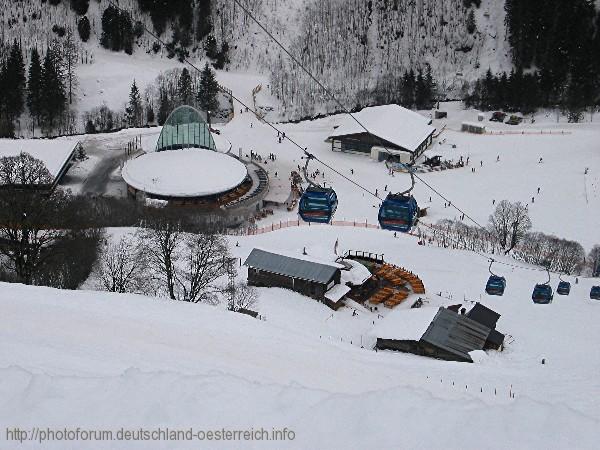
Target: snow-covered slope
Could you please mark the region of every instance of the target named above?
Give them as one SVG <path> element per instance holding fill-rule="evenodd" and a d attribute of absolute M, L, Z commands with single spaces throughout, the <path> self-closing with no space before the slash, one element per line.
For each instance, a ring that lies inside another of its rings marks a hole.
<path fill-rule="evenodd" d="M 106 429 L 153 427 L 220 429 L 287 427 L 295 431 L 295 441 L 275 444 L 273 448 L 531 448 L 596 448 L 600 417 L 598 400 L 600 355 L 593 344 L 600 336 L 596 322 L 600 304 L 586 298 L 592 280 L 580 280 L 571 293 L 546 306 L 532 304 L 528 296 L 536 273 L 517 272 L 509 274 L 509 289 L 504 297 L 483 300 L 503 315 L 497 327 L 512 336 L 504 353 L 491 353 L 478 364 L 451 363 L 391 352 L 375 352 L 335 338 L 344 330 L 352 330 L 354 318 L 348 309 L 334 314 L 323 305 L 288 291 L 261 289 L 259 310 L 268 317 L 266 322 L 208 307 L 133 296 L 90 292 L 69 292 L 2 284 L 0 291 L 0 423 L 31 429 L 35 426 L 58 428 L 79 426 Z M 341 249 L 361 247 L 386 253 L 387 259 L 412 269 L 422 277 L 428 289 L 431 306 L 448 301 L 431 294 L 438 290 L 455 292 L 454 302 L 478 297 L 486 277 L 486 262 L 470 254 L 417 245 L 413 237 L 396 238 L 380 231 L 343 229 L 324 226 L 282 231 L 263 236 L 239 238 L 238 257 L 247 254 L 253 246 L 297 252 L 304 245 L 310 254 L 324 258 L 337 238 Z M 192 448 L 193 443 L 156 442 L 144 448 Z M 362 332 L 366 335 L 371 323 L 369 312 L 360 310 Z M 129 443 L 113 442 L 93 448 L 126 448 Z M 260 447 L 261 442 L 242 442 L 238 447 Z M 53 442 L 47 448 L 66 448 L 64 443 Z"/>
<path fill-rule="evenodd" d="M 476 11 L 477 30 L 470 35 L 465 27 L 469 10 L 464 8 L 462 0 L 425 0 L 414 2 L 382 1 L 365 2 L 360 0 L 323 2 L 312 0 L 272 0 L 260 2 L 249 2 L 252 12 L 293 55 L 326 86 L 331 89 L 348 108 L 374 101 L 374 90 L 389 103 L 395 92 L 395 81 L 404 71 L 422 69 L 430 65 L 442 97 L 458 97 L 464 82 L 478 78 L 490 67 L 493 71 L 510 70 L 509 46 L 505 38 L 504 2 L 484 0 Z M 331 101 L 309 77 L 232 2 L 225 2 L 222 9 L 226 22 L 226 39 L 236 43 L 231 66 L 238 69 L 252 67 L 262 72 L 268 71 L 271 81 L 270 90 L 280 100 L 282 117 L 306 116 L 340 109 L 338 105 Z"/>

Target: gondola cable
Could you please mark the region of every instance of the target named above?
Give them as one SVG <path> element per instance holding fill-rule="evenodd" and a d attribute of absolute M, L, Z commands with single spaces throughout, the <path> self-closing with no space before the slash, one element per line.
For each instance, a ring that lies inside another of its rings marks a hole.
<path fill-rule="evenodd" d="M 270 31 L 253 15 L 251 11 L 238 0 L 233 0 L 244 12 L 252 21 L 256 23 L 259 28 L 264 31 L 266 35 L 292 59 L 323 91 L 326 95 L 338 105 L 344 113 L 349 115 L 360 127 L 380 142 L 382 148 L 390 155 L 392 155 L 391 151 L 387 148 L 384 140 L 370 132 L 366 126 L 346 107 L 342 103 L 325 85 L 301 63 Z M 439 191 L 413 172 L 413 176 L 417 178 L 422 183 L 433 192 L 440 197 L 452 207 L 462 214 L 466 218 L 481 228 L 486 229 L 481 224 L 447 198 Z M 408 165 L 398 162 L 404 169 L 410 172 L 412 169 Z"/>
<path fill-rule="evenodd" d="M 312 158 L 331 171 L 352 184 L 379 200 L 381 199 L 373 192 L 350 178 L 319 158 L 313 155 Z M 413 173 L 414 177 L 451 205 L 455 209 L 481 228 L 485 230 L 487 229 L 481 225 L 444 196 L 420 177 Z M 262 122 L 281 135 L 306 155 L 307 150 L 277 127 L 263 118 Z M 239 104 L 259 118 L 258 112 L 251 107 L 247 105 L 230 91 L 224 89 L 222 86 L 218 85 L 218 90 L 228 95 Z M 532 271 L 543 271 L 548 270 L 539 268 L 523 266 L 499 261 L 494 261 L 498 264 L 513 268 Z M 147 33 L 164 47 L 168 45 L 158 36 L 154 33 L 142 22 L 140 22 L 145 32 Z M 116 4 L 113 0 L 109 0 L 109 4 L 121 12 L 127 14 L 131 19 L 132 13 Z M 181 60 L 197 72 L 201 73 L 200 69 L 185 56 Z M 476 250 L 472 251 L 486 260 L 490 259 L 488 256 Z M 349 112 L 344 108 L 345 111 L 366 130 L 366 128 Z M 434 230 L 433 226 L 423 223 L 420 224 L 425 227 Z M 245 11 L 248 12 L 237 0 L 233 0 Z M 406 165 L 401 163 L 409 171 L 413 169 Z M 287 52 L 283 46 L 275 39 L 279 46 Z M 382 147 L 387 151 L 389 152 L 388 148 Z M 306 69 L 301 65 L 300 66 L 306 71 Z M 265 28 L 259 24 L 260 28 Z M 323 87 L 328 93 L 330 92 Z M 457 240 L 454 242 L 459 244 Z M 321 86 L 323 84 L 317 83 Z"/>

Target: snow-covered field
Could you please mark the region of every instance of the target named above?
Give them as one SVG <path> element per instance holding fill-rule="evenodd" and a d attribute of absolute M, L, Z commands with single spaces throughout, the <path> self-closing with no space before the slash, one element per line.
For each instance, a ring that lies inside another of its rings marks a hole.
<path fill-rule="evenodd" d="M 441 109 L 449 112 L 448 119 L 433 121 L 438 131 L 447 126 L 426 153 L 457 162 L 462 156 L 465 161 L 469 158 L 469 167 L 418 175 L 481 224 L 485 226 L 494 208 L 493 201 L 507 200 L 528 203 L 534 229 L 578 241 L 588 250 L 599 241 L 598 233 L 594 232 L 600 222 L 600 121 L 569 125 L 563 116 L 557 124 L 555 114 L 537 114 L 535 123 L 525 123 L 516 127 L 485 121 L 488 131 L 510 133 L 477 135 L 460 132 L 461 121 L 477 121 L 477 110 L 462 110 L 459 103 L 441 104 Z M 344 116 L 331 116 L 327 118 L 296 124 L 277 124 L 278 128 L 336 170 L 384 198 L 387 191 L 400 192 L 410 186 L 410 176 L 401 174 L 390 176 L 384 164 L 375 162 L 366 156 L 333 152 L 325 140 Z M 276 162 L 268 161 L 265 165 L 271 176 L 286 177 L 304 163 L 302 151 L 286 140 L 278 144 L 276 131 L 260 122 L 251 114 L 243 113 L 222 129 L 222 135 L 232 142 L 234 150 L 241 148 L 243 153 L 258 152 L 265 160 L 269 153 L 277 154 Z M 340 200 L 335 219 L 377 222 L 378 200 L 318 163 L 312 163 L 308 170 L 318 169 L 325 174 L 317 180 L 335 188 Z M 443 218 L 458 219 L 461 214 L 453 208 L 444 208 L 445 201 L 418 180 L 413 195 L 423 204 L 431 202 L 426 221 L 433 222 Z M 296 213 L 276 212 L 275 221 L 284 220 Z"/>
<path fill-rule="evenodd" d="M 600 419 L 600 353 L 594 343 L 600 339 L 600 329 L 594 325 L 600 304 L 587 298 L 592 280 L 580 279 L 569 297 L 557 297 L 552 305 L 534 305 L 530 299 L 531 288 L 537 280 L 537 272 L 517 271 L 506 274 L 509 286 L 504 297 L 483 298 L 483 302 L 503 315 L 497 327 L 510 336 L 504 353 L 491 352 L 477 364 L 443 362 L 406 354 L 370 351 L 369 331 L 383 319 L 360 308 L 358 318 L 347 308 L 336 313 L 310 299 L 282 290 L 261 289 L 258 310 L 267 317 L 264 322 L 209 306 L 184 304 L 135 296 L 80 291 L 68 292 L 3 284 L 0 290 L 1 320 L 0 335 L 0 423 L 31 429 L 36 426 L 54 428 L 77 427 L 107 429 L 156 427 L 211 429 L 288 428 L 295 432 L 295 441 L 269 444 L 275 448 L 596 448 Z M 431 306 L 479 299 L 487 276 L 486 261 L 466 252 L 419 246 L 414 238 L 367 230 L 322 226 L 284 230 L 260 236 L 236 238 L 235 255 L 244 258 L 253 247 L 299 254 L 304 246 L 309 254 L 321 258 L 331 256 L 336 238 L 342 249 L 367 249 L 386 253 L 386 259 L 415 271 L 425 281 Z M 129 448 L 132 443 L 112 442 L 107 445 L 53 442 L 43 448 Z M 143 448 L 197 448 L 197 442 L 155 442 Z M 260 448 L 265 442 L 235 442 L 235 448 Z M 37 444 L 28 443 L 22 448 L 38 448 Z M 439 291 L 451 300 L 432 295 Z M 204 443 L 207 449 L 218 443 Z"/>
<path fill-rule="evenodd" d="M 426 284 L 428 307 L 480 300 L 502 315 L 497 329 L 509 335 L 504 353 L 490 352 L 475 364 L 444 362 L 404 354 L 372 351 L 374 329 L 386 319 L 354 303 L 336 313 L 313 300 L 280 289 L 260 289 L 257 308 L 266 322 L 203 305 L 191 305 L 138 296 L 86 291 L 69 292 L 0 284 L 0 426 L 107 429 L 153 427 L 210 429 L 287 428 L 296 431 L 294 442 L 236 442 L 233 447 L 310 448 L 596 448 L 600 432 L 600 326 L 600 303 L 589 300 L 590 287 L 599 280 L 579 279 L 568 297 L 556 296 L 552 305 L 534 305 L 530 299 L 534 283 L 546 281 L 542 272 L 498 268 L 499 275 L 507 276 L 508 286 L 503 298 L 483 295 L 488 261 L 472 253 L 419 245 L 415 238 L 367 229 L 313 226 L 283 230 L 256 236 L 231 238 L 232 252 L 243 260 L 254 247 L 299 255 L 305 247 L 311 257 L 331 259 L 336 239 L 340 248 L 384 253 L 387 260 L 415 271 Z M 538 113 L 535 122 L 513 127 L 485 122 L 489 130 L 499 133 L 480 136 L 459 132 L 461 121 L 477 121 L 477 112 L 453 103 L 440 105 L 450 118 L 433 122 L 438 131 L 447 126 L 427 153 L 449 159 L 469 158 L 469 167 L 419 175 L 482 224 L 486 224 L 495 199 L 528 202 L 534 229 L 579 241 L 588 250 L 600 241 L 600 125 L 595 121 L 572 125 L 552 114 Z M 405 190 L 410 181 L 408 175 L 389 176 L 385 166 L 364 156 L 334 153 L 324 140 L 342 118 L 334 116 L 310 122 L 275 125 L 298 143 L 348 177 L 384 197 L 387 191 Z M 271 177 L 284 186 L 291 171 L 304 164 L 301 151 L 286 141 L 278 143 L 276 132 L 236 105 L 235 116 L 216 139 L 219 149 L 261 154 Z M 77 191 L 110 158 L 109 175 L 118 176 L 125 144 L 141 135 L 142 150 L 153 151 L 160 128 L 85 137 L 83 141 L 91 157 L 72 169 L 71 187 Z M 310 169 L 325 172 L 320 179 L 335 188 L 340 201 L 336 218 L 376 223 L 378 200 L 316 162 Z M 101 80 L 85 101 L 115 105 L 126 97 L 129 67 L 90 74 L 84 83 Z M 269 81 L 263 76 L 220 71 L 217 78 L 248 105 L 253 105 L 251 89 Z M 414 193 L 421 204 L 430 203 L 427 221 L 459 217 L 459 213 L 419 182 Z M 53 442 L 43 448 L 130 448 L 132 442 Z M 198 448 L 198 442 L 143 442 L 138 448 Z M 297 217 L 295 211 L 278 210 L 258 226 Z M 32 441 L 19 446 L 0 432 L 0 448 L 41 448 Z M 274 101 L 263 90 L 257 98 L 260 107 L 272 107 Z M 159 66 L 136 78 L 141 86 L 156 76 Z M 202 442 L 204 449 L 226 444 Z M 559 276 L 552 274 L 553 287 Z"/>

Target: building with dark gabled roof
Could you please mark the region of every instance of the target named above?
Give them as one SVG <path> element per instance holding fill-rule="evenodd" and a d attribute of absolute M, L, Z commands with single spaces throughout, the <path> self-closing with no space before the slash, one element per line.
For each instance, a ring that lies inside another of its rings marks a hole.
<path fill-rule="evenodd" d="M 467 313 L 467 317 L 480 323 L 490 328 L 495 330 L 497 322 L 501 315 L 477 302 L 473 308 Z"/>
<path fill-rule="evenodd" d="M 473 308 L 467 313 L 467 317 L 480 323 L 490 328 L 490 332 L 485 343 L 485 349 L 501 349 L 504 342 L 505 335 L 495 330 L 497 322 L 500 317 L 498 313 L 477 302 Z"/>
<path fill-rule="evenodd" d="M 491 322 L 483 323 L 449 309 L 441 307 L 439 309 L 427 307 L 407 310 L 396 310 L 392 312 L 375 328 L 374 333 L 377 339 L 376 348 L 394 350 L 446 360 L 465 362 L 473 362 L 469 352 L 491 348 L 500 348 L 491 344 L 499 339 L 503 340 L 504 336 L 488 326 L 495 322 L 500 315 L 484 307 L 477 309 L 473 316 L 479 319 L 484 315 L 487 319 L 492 318 Z"/>
<path fill-rule="evenodd" d="M 421 338 L 421 342 L 425 344 L 430 344 L 431 347 L 424 345 L 425 354 L 432 353 L 429 355 L 440 359 L 453 360 L 468 362 L 472 362 L 469 352 L 483 349 L 488 336 L 490 332 L 490 328 L 465 316 L 456 313 L 445 308 L 440 308 L 435 318 L 427 330 Z"/>
<path fill-rule="evenodd" d="M 244 263 L 248 268 L 248 285 L 260 287 L 277 287 L 289 289 L 320 301 L 326 304 L 333 309 L 337 309 L 342 305 L 342 301 L 345 295 L 349 290 L 346 285 L 340 285 L 341 277 L 341 266 L 334 264 L 327 264 L 311 260 L 277 254 L 254 248 Z"/>

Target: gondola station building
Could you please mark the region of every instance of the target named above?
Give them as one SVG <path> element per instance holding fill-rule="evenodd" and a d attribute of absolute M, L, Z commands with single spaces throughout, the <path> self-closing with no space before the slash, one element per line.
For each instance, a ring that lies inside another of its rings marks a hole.
<path fill-rule="evenodd" d="M 415 162 L 432 143 L 435 129 L 432 125 L 432 119 L 398 105 L 388 105 L 365 108 L 359 112 L 353 114 L 354 118 L 347 115 L 343 116 L 327 139 L 333 151 L 367 154 L 377 161 L 389 160 L 397 162 L 408 163 Z"/>
<path fill-rule="evenodd" d="M 156 200 L 165 202 L 172 206 L 192 206 L 210 210 L 225 209 L 230 210 L 244 208 L 254 212 L 262 207 L 262 201 L 268 190 L 268 177 L 265 170 L 255 164 L 246 162 L 231 154 L 218 151 L 209 126 L 203 118 L 200 112 L 189 106 L 183 106 L 174 110 L 164 124 L 154 152 L 146 153 L 127 162 L 122 171 L 122 176 L 128 187 L 129 195 L 139 200 Z"/>

